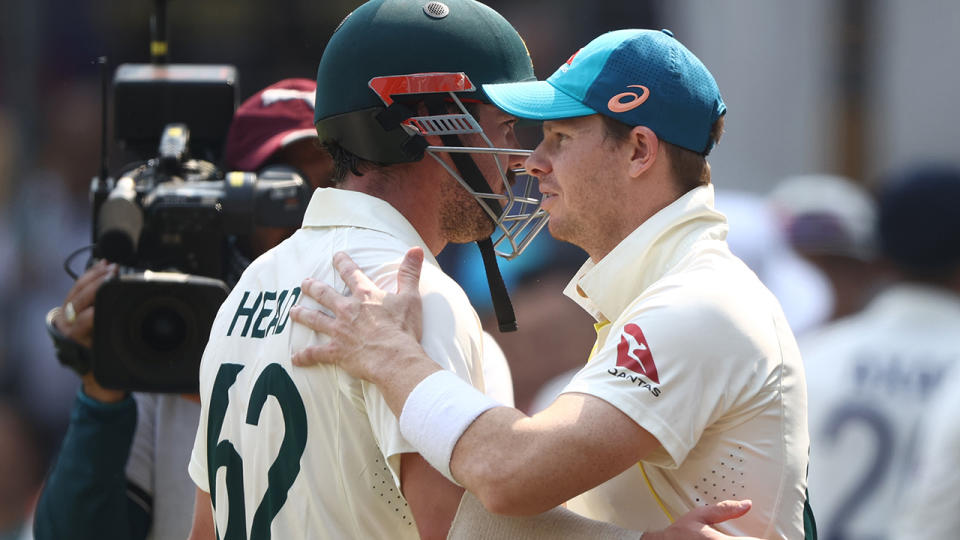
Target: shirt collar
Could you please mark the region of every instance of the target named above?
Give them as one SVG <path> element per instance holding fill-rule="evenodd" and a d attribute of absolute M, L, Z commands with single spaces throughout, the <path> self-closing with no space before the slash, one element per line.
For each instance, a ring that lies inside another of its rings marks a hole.
<path fill-rule="evenodd" d="M 690 252 L 694 243 L 701 240 L 725 240 L 727 232 L 726 217 L 714 208 L 714 193 L 712 184 L 693 189 L 648 219 L 623 240 L 599 262 L 586 261 L 563 292 L 598 320 L 615 321 L 640 293 L 660 278 L 684 256 Z"/>
<path fill-rule="evenodd" d="M 361 192 L 337 188 L 319 188 L 314 191 L 304 217 L 302 228 L 342 227 L 355 227 L 373 230 L 385 233 L 398 239 L 408 246 L 420 246 L 423 250 L 427 261 L 435 266 L 439 266 L 434 256 L 412 224 L 396 209 L 387 201 Z"/>

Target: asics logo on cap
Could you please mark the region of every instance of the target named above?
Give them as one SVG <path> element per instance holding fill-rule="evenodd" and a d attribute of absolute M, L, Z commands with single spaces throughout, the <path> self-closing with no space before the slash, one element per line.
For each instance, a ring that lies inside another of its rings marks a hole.
<path fill-rule="evenodd" d="M 292 100 L 304 100 L 313 110 L 315 99 L 315 91 L 306 91 L 293 89 L 277 88 L 264 91 L 261 98 L 263 107 L 268 107 L 277 102 Z"/>
<path fill-rule="evenodd" d="M 628 88 L 638 88 L 642 90 L 639 95 L 634 92 L 624 92 L 611 97 L 607 105 L 610 111 L 616 113 L 621 113 L 629 111 L 644 103 L 648 98 L 650 94 L 648 87 L 640 85 L 629 85 Z M 630 101 L 623 101 L 628 97 Z"/>

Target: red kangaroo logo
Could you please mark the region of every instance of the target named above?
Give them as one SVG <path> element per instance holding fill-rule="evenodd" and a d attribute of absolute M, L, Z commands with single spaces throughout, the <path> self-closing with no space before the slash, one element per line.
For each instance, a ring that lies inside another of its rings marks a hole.
<path fill-rule="evenodd" d="M 634 92 L 623 92 L 612 97 L 608 102 L 607 106 L 610 111 L 616 113 L 620 113 L 629 111 L 644 103 L 648 99 L 650 92 L 648 88 L 641 85 L 629 85 L 628 88 L 640 88 L 642 93 L 638 94 Z M 630 97 L 628 102 L 623 100 Z"/>
<path fill-rule="evenodd" d="M 659 384 L 658 372 L 645 338 L 639 326 L 635 324 L 627 324 L 624 328 L 618 348 L 617 365 L 648 377 L 653 382 Z"/>

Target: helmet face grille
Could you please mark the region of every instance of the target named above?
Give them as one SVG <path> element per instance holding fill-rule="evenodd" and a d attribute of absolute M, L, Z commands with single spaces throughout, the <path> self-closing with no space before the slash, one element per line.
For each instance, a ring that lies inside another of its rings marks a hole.
<path fill-rule="evenodd" d="M 423 10 L 429 17 L 436 19 L 441 19 L 447 16 L 450 12 L 449 7 L 442 2 L 432 1 L 423 6 Z"/>
<path fill-rule="evenodd" d="M 416 127 L 419 134 L 425 136 L 436 135 L 440 136 L 445 135 L 467 134 L 474 133 L 481 133 L 482 129 L 472 116 L 464 114 L 449 114 L 445 115 L 414 117 L 410 119 L 410 123 Z"/>

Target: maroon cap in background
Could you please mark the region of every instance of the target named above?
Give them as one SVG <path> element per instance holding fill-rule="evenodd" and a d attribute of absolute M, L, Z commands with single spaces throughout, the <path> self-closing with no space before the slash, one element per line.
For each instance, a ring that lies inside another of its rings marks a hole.
<path fill-rule="evenodd" d="M 264 165 L 276 151 L 296 141 L 318 135 L 313 124 L 316 81 L 303 78 L 293 78 L 280 81 L 265 88 L 243 102 L 236 111 L 227 135 L 224 164 L 228 170 L 255 171 Z"/>

